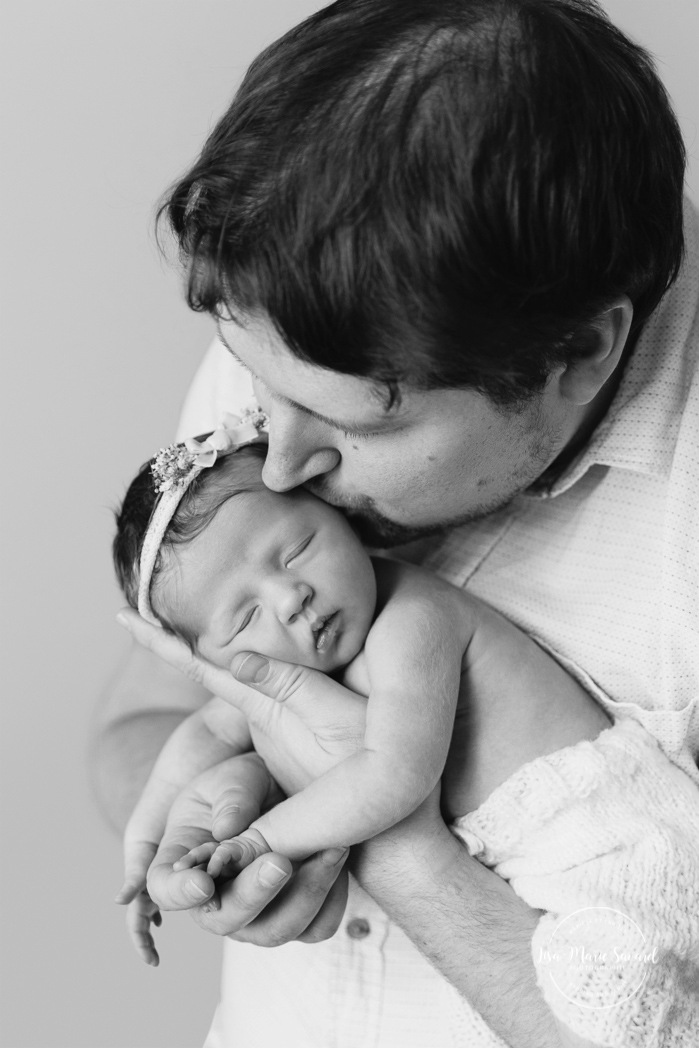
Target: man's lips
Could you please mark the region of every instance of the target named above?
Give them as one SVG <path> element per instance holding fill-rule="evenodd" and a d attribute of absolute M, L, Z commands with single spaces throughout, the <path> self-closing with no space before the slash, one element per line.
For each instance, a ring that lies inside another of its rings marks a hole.
<path fill-rule="evenodd" d="M 312 627 L 315 640 L 315 647 L 317 651 L 322 652 L 327 651 L 334 641 L 339 628 L 339 612 L 335 612 L 328 616 L 320 618 Z"/>

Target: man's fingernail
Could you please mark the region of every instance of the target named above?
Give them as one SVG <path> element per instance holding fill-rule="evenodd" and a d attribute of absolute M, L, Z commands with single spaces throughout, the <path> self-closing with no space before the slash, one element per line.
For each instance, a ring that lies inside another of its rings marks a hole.
<path fill-rule="evenodd" d="M 129 621 L 127 617 L 124 613 L 120 611 L 116 616 L 116 620 L 119 625 L 124 628 L 128 630 L 129 628 Z"/>
<path fill-rule="evenodd" d="M 323 852 L 322 856 L 322 860 L 325 865 L 334 866 L 340 863 L 349 853 L 349 848 L 331 848 Z"/>
<path fill-rule="evenodd" d="M 204 899 L 208 897 L 208 893 L 203 889 L 193 880 L 189 880 L 186 885 L 187 893 L 193 898 Z"/>
<path fill-rule="evenodd" d="M 274 887 L 280 884 L 288 875 L 287 871 L 280 868 L 270 861 L 266 861 L 262 866 L 258 876 L 260 880 L 265 886 Z"/>
<path fill-rule="evenodd" d="M 201 910 L 206 913 L 216 912 L 220 909 L 220 905 L 218 900 L 214 896 L 205 903 L 205 904 L 201 906 Z"/>
<path fill-rule="evenodd" d="M 252 684 L 258 684 L 264 682 L 268 675 L 269 671 L 269 661 L 265 658 L 257 654 L 252 653 L 246 656 L 234 672 L 235 676 L 240 682 Z"/>

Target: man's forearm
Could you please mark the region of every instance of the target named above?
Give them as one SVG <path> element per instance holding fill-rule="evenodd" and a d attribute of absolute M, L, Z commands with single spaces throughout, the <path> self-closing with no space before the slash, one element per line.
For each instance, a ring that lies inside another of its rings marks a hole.
<path fill-rule="evenodd" d="M 397 828 L 358 848 L 353 870 L 361 884 L 449 982 L 464 996 L 498 1035 L 513 1048 L 559 1048 L 563 1043 L 558 1028 L 536 985 L 530 945 L 539 914 L 521 901 L 506 882 L 467 855 L 462 845 L 445 828 L 430 838 L 400 833 Z"/>
<path fill-rule="evenodd" d="M 169 736 L 188 714 L 148 711 L 143 713 L 134 713 L 114 722 L 96 734 L 91 749 L 91 775 L 95 796 L 101 810 L 111 825 L 119 832 L 123 831 L 130 815 L 137 802 L 159 753 Z"/>
<path fill-rule="evenodd" d="M 206 701 L 209 694 L 144 649 L 134 645 L 102 695 L 93 726 L 89 757 L 91 777 L 97 802 L 112 826 L 121 832 L 141 792 L 159 752 L 169 736 L 182 720 Z"/>

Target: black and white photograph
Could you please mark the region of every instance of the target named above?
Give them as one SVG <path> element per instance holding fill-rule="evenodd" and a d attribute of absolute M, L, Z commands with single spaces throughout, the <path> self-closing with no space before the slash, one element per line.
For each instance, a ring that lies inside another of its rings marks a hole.
<path fill-rule="evenodd" d="M 696 1048 L 699 1037 L 699 9 L 693 0 L 183 0 L 6 0 L 0 5 L 1 141 L 0 331 L 4 356 L 3 699 L 1 710 L 0 1048 Z"/>

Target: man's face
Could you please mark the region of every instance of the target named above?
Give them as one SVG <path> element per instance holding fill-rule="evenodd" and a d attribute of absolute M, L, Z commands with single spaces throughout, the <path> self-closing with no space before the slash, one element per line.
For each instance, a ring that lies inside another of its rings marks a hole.
<path fill-rule="evenodd" d="M 271 490 L 285 491 L 302 484 L 329 503 L 342 507 L 357 524 L 363 539 L 377 546 L 393 545 L 466 522 L 496 510 L 534 482 L 570 440 L 579 421 L 560 392 L 555 372 L 544 390 L 521 409 L 501 409 L 473 390 L 439 390 L 425 392 L 403 387 L 400 406 L 387 410 L 383 387 L 370 380 L 353 377 L 301 362 L 284 344 L 268 321 L 254 320 L 243 327 L 231 320 L 220 323 L 220 336 L 239 361 L 252 373 L 258 402 L 270 417 L 269 450 L 262 477 Z"/>

